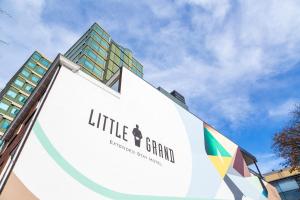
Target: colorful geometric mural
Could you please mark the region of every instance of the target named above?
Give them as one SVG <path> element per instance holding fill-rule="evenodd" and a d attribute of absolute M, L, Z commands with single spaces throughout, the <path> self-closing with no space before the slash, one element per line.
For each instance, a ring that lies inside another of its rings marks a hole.
<path fill-rule="evenodd" d="M 214 165 L 221 176 L 223 178 L 225 175 L 231 163 L 232 157 L 226 150 L 213 136 L 206 127 L 204 129 L 205 147 L 208 157 L 213 164 Z"/>
<path fill-rule="evenodd" d="M 236 171 L 240 172 L 238 173 L 245 177 L 249 177 L 250 175 L 250 173 L 246 163 L 242 155 L 242 151 L 241 153 L 240 148 L 238 148 L 236 152 L 233 164 L 233 167 Z"/>
<path fill-rule="evenodd" d="M 216 193 L 214 198 L 243 200 L 241 199 L 268 199 L 268 192 L 262 184 L 267 185 L 269 184 L 261 181 L 260 181 L 258 177 L 251 174 L 245 161 L 242 153 L 239 147 L 231 141 L 210 126 L 204 123 L 204 134 L 205 150 L 208 157 L 222 179 L 222 181 Z"/>

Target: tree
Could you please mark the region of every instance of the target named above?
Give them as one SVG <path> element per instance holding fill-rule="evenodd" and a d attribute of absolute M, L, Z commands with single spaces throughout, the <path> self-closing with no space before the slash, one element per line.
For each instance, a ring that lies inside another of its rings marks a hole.
<path fill-rule="evenodd" d="M 295 104 L 295 108 L 292 112 L 292 118 L 288 125 L 285 127 L 279 132 L 274 135 L 273 142 L 273 148 L 278 156 L 283 158 L 285 161 L 281 164 L 285 167 L 291 167 L 291 172 L 297 170 L 300 172 L 300 104 L 296 105 Z"/>

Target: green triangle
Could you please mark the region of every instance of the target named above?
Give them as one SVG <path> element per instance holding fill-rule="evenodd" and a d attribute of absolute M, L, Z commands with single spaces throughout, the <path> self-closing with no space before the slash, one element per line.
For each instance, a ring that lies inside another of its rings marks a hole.
<path fill-rule="evenodd" d="M 231 156 L 226 150 L 213 136 L 207 129 L 208 128 L 204 128 L 204 133 L 205 145 L 206 153 L 209 155 L 216 156 L 231 157 Z"/>

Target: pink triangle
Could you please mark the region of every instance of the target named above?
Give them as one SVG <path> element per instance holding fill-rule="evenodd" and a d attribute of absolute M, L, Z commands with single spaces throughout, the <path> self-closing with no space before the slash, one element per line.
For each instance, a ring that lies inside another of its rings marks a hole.
<path fill-rule="evenodd" d="M 236 152 L 235 158 L 234 159 L 233 168 L 237 171 L 243 176 L 245 177 L 249 177 L 250 175 L 250 173 L 245 161 L 241 152 L 239 148 L 238 148 Z"/>

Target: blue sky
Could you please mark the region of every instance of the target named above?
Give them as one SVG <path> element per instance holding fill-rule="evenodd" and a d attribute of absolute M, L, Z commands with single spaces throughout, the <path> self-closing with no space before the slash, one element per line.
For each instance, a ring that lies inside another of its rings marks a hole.
<path fill-rule="evenodd" d="M 25 61 L 34 50 L 38 50 L 52 60 L 59 52 L 64 53 L 94 22 L 98 22 L 101 26 L 111 34 L 114 40 L 131 49 L 136 57 L 144 66 L 146 80 L 156 86 L 161 86 L 168 90 L 176 89 L 185 96 L 191 111 L 212 125 L 225 135 L 256 156 L 259 161 L 259 165 L 264 172 L 273 169 L 277 169 L 280 161 L 274 154 L 271 148 L 273 134 L 281 129 L 287 121 L 288 115 L 294 104 L 300 101 L 300 2 L 289 0 L 282 1 L 272 0 L 257 1 L 247 0 L 161 0 L 143 1 L 113 0 L 109 1 L 91 0 L 84 1 L 28 0 L 19 1 L 1 0 L 0 8 L 0 87 L 4 87 L 8 80 Z"/>

